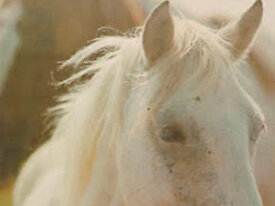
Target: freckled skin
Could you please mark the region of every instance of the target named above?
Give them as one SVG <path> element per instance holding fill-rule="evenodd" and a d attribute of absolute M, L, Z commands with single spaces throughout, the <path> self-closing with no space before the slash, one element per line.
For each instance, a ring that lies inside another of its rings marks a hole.
<path fill-rule="evenodd" d="M 261 205 L 252 170 L 250 159 L 249 144 L 250 129 L 247 123 L 247 114 L 242 112 L 244 103 L 249 104 L 248 100 L 244 98 L 238 87 L 228 78 L 224 86 L 226 87 L 230 84 L 234 91 L 232 98 L 242 99 L 232 108 L 231 102 L 224 101 L 224 90 L 211 92 L 189 100 L 181 100 L 180 95 L 186 93 L 184 88 L 178 90 L 156 113 L 154 123 L 147 125 L 147 129 L 136 138 L 123 138 L 124 148 L 120 157 L 121 165 L 120 169 L 121 175 L 128 181 L 122 183 L 125 202 L 132 206 L 148 205 L 161 206 L 171 205 L 176 206 L 237 206 L 241 205 L 248 206 L 257 206 Z M 249 116 L 253 114 L 252 106 L 248 111 Z M 216 128 L 220 124 L 226 124 L 226 126 Z M 218 104 L 219 112 L 212 114 L 217 109 Z M 181 135 L 174 138 L 173 135 Z M 137 169 L 136 165 L 141 165 Z"/>

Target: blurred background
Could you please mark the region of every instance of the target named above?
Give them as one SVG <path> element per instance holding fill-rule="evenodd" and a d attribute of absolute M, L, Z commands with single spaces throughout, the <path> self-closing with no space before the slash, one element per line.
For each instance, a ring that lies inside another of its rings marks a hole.
<path fill-rule="evenodd" d="M 101 34 L 98 29 L 102 27 L 112 27 L 124 32 L 131 28 L 142 25 L 147 14 L 160 0 L 0 0 L 0 205 L 7 206 L 11 205 L 11 192 L 14 179 L 24 161 L 33 151 L 48 138 L 44 132 L 44 114 L 47 109 L 55 104 L 55 97 L 66 91 L 65 87 L 56 87 L 51 84 L 67 77 L 73 72 L 69 69 L 57 72 L 58 62 L 65 60 L 82 47 L 86 45 L 88 41 Z M 263 0 L 265 5 L 265 14 L 263 23 L 251 53 L 248 59 L 253 68 L 242 71 L 247 78 L 247 89 L 260 105 L 266 115 L 268 131 L 260 143 L 256 157 L 255 169 L 257 180 L 264 202 L 264 206 L 275 206 L 275 141 L 273 135 L 275 131 L 275 60 L 274 56 L 275 52 L 275 2 L 271 0 Z M 170 0 L 174 7 L 184 11 L 186 17 L 198 20 L 202 23 L 215 27 L 219 27 L 230 19 L 242 14 L 255 0 Z"/>

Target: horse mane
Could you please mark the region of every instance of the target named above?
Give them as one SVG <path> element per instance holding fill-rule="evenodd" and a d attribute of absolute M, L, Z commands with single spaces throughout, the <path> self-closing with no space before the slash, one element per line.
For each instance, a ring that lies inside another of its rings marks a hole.
<path fill-rule="evenodd" d="M 183 74 L 184 70 L 181 68 L 174 72 L 169 69 L 172 62 L 178 62 L 186 56 L 190 55 L 196 57 L 196 64 L 197 68 L 194 68 L 194 75 L 190 75 L 189 80 L 199 76 L 207 79 L 207 83 L 216 82 L 218 71 L 220 65 L 228 64 L 229 55 L 227 51 L 224 47 L 225 42 L 219 38 L 219 36 L 203 26 L 192 22 L 175 19 L 176 36 L 175 41 L 176 43 L 174 48 L 154 66 L 156 68 L 146 69 L 146 60 L 144 56 L 142 45 L 142 36 L 139 28 L 132 35 L 118 36 L 108 36 L 97 38 L 90 44 L 83 49 L 79 51 L 68 60 L 63 63 L 62 67 L 73 66 L 78 72 L 60 84 L 71 84 L 84 76 L 93 74 L 93 78 L 86 81 L 73 87 L 69 93 L 61 96 L 58 105 L 50 109 L 49 114 L 56 116 L 52 123 L 55 127 L 52 135 L 52 139 L 61 138 L 66 138 L 67 145 L 70 145 L 70 154 L 68 154 L 68 161 L 65 166 L 67 171 L 65 192 L 67 197 L 79 196 L 84 191 L 91 174 L 92 168 L 98 145 L 105 145 L 107 152 L 111 152 L 116 140 L 121 134 L 124 118 L 126 101 L 129 97 L 130 89 L 136 86 L 140 88 L 149 88 L 144 90 L 144 95 L 137 105 L 137 110 L 148 106 L 156 95 L 165 97 L 172 92 L 168 90 L 162 91 L 159 81 L 167 83 L 164 86 L 175 84 L 175 76 Z M 88 61 L 93 54 L 99 56 L 94 61 Z M 78 201 L 75 199 L 67 202 Z M 160 72 L 155 72 L 158 68 Z M 146 76 L 144 81 L 142 76 Z"/>

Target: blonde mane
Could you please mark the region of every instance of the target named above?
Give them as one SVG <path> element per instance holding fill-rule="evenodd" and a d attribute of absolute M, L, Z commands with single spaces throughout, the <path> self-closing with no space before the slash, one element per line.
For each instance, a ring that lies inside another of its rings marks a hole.
<path fill-rule="evenodd" d="M 123 126 L 124 118 L 128 114 L 125 109 L 131 90 L 141 91 L 141 96 L 138 102 L 133 102 L 136 106 L 136 111 L 141 111 L 137 121 L 150 109 L 152 113 L 156 107 L 176 89 L 176 85 L 182 81 L 181 78 L 186 71 L 182 68 L 171 70 L 171 65 L 178 64 L 185 57 L 191 58 L 195 63 L 194 71 L 185 79 L 185 83 L 190 82 L 197 78 L 203 78 L 209 87 L 217 81 L 218 74 L 221 67 L 229 66 L 228 60 L 231 57 L 223 45 L 228 44 L 219 38 L 219 36 L 203 26 L 191 21 L 182 21 L 175 19 L 176 36 L 175 39 L 175 47 L 166 55 L 162 58 L 151 68 L 146 68 L 146 60 L 143 53 L 141 32 L 137 32 L 130 36 L 110 36 L 97 38 L 89 45 L 77 53 L 63 64 L 63 68 L 71 64 L 78 72 L 61 84 L 67 84 L 71 83 L 86 75 L 94 74 L 93 78 L 73 87 L 69 93 L 60 97 L 58 105 L 49 111 L 56 116 L 53 123 L 55 127 L 52 138 L 66 138 L 67 145 L 73 146 L 67 155 L 68 161 L 66 165 L 68 173 L 65 189 L 66 197 L 71 197 L 75 199 L 68 198 L 68 202 L 74 202 L 79 195 L 84 191 L 90 177 L 98 144 L 106 145 L 106 152 L 111 152 L 115 144 L 117 139 L 121 134 Z M 87 61 L 92 55 L 99 55 L 93 62 Z"/>

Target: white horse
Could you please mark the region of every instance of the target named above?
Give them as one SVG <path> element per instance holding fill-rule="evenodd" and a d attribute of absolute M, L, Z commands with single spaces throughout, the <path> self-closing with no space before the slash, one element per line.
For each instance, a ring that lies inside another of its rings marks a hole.
<path fill-rule="evenodd" d="M 16 32 L 16 26 L 18 22 L 21 15 L 21 4 L 17 2 L 12 2 L 14 3 L 7 4 L 6 6 L 0 7 L 0 93 L 1 95 L 5 82 L 5 80 L 7 76 L 9 67 L 15 55 L 17 48 L 19 44 L 19 38 Z M 3 1 L 1 0 L 0 1 L 0 6 L 3 6 L 1 5 Z"/>
<path fill-rule="evenodd" d="M 265 6 L 265 14 L 263 18 L 261 26 L 259 30 L 253 46 L 251 47 L 248 59 L 248 66 L 241 70 L 242 76 L 246 78 L 246 81 L 242 81 L 243 85 L 248 93 L 254 98 L 257 99 L 257 103 L 260 105 L 265 116 L 268 129 L 264 139 L 260 143 L 257 148 L 257 154 L 255 157 L 255 172 L 256 178 L 263 200 L 265 206 L 275 206 L 275 175 L 274 177 L 275 171 L 275 140 L 274 136 L 275 132 L 275 111 L 274 107 L 275 101 L 275 61 L 274 57 L 275 39 L 274 15 L 275 5 L 275 0 L 264 0 Z M 243 12 L 248 5 L 254 2 L 254 0 L 198 0 L 170 0 L 171 5 L 178 9 L 173 10 L 176 15 L 178 10 L 181 13 L 206 25 L 209 25 L 216 28 L 229 22 Z M 139 0 L 145 7 L 147 11 L 155 4 L 161 2 L 161 0 Z"/>
<path fill-rule="evenodd" d="M 188 206 L 262 206 L 261 200 L 254 179 L 252 162 L 256 144 L 265 127 L 265 120 L 257 105 L 238 83 L 237 70 L 244 65 L 244 58 L 248 51 L 262 18 L 262 3 L 258 0 L 248 11 L 234 22 L 218 30 L 214 30 L 195 22 L 170 16 L 168 1 L 163 2 L 149 15 L 143 28 L 135 35 L 119 37 L 103 37 L 98 39 L 65 62 L 64 66 L 71 64 L 78 66 L 92 55 L 99 52 L 105 52 L 98 59 L 66 81 L 64 83 L 72 82 L 82 76 L 97 71 L 93 78 L 76 87 L 68 94 L 60 98 L 62 102 L 52 111 L 58 115 L 54 122 L 56 126 L 51 139 L 31 156 L 18 177 L 14 192 L 14 206 L 77 206 Z"/>

